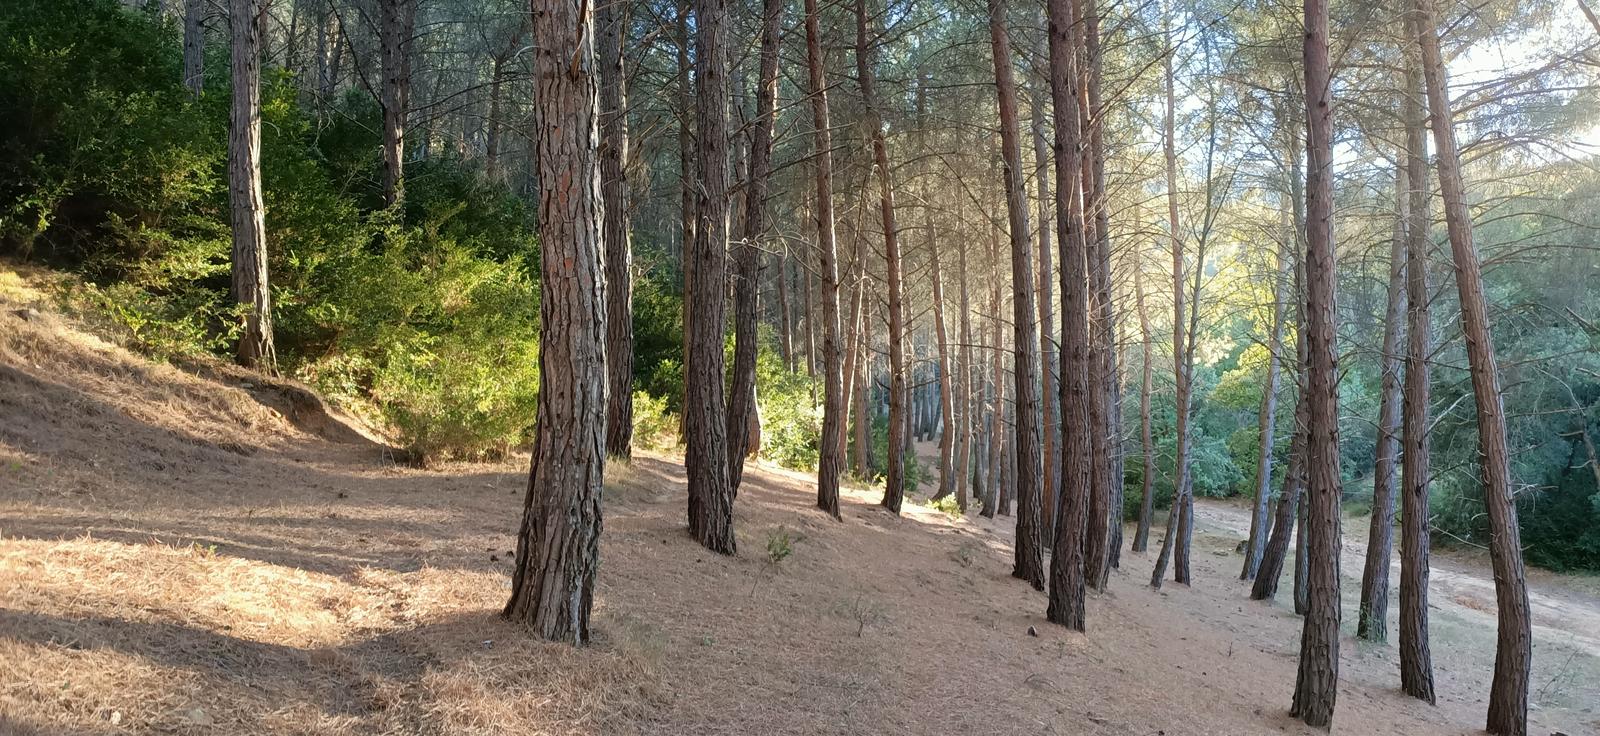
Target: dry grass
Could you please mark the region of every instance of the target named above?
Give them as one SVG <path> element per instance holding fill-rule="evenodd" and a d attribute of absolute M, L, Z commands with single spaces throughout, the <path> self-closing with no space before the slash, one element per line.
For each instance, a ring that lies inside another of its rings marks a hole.
<path fill-rule="evenodd" d="M 1010 520 L 957 519 L 917 503 L 892 517 L 864 490 L 845 491 L 843 524 L 814 511 L 811 477 L 771 467 L 753 467 L 738 500 L 739 557 L 704 552 L 682 531 L 684 476 L 676 458 L 648 455 L 609 468 L 594 647 L 539 643 L 500 618 L 527 461 L 422 470 L 396 466 L 371 442 L 331 442 L 244 387 L 145 362 L 47 315 L 23 321 L 12 314 L 19 298 L 0 268 L 0 734 L 955 734 L 1308 734 L 1286 715 L 1300 621 L 1283 607 L 1249 603 L 1235 579 L 1234 535 L 1220 509 L 1204 506 L 1194 559 L 1197 586 L 1152 592 L 1143 583 L 1149 561 L 1128 555 L 1107 592 L 1090 600 L 1090 636 L 1074 635 L 1042 621 L 1044 598 L 1009 577 Z M 1441 706 L 1427 709 L 1395 692 L 1393 650 L 1347 640 L 1336 732 L 1354 734 L 1460 734 L 1480 726 L 1493 621 L 1440 595 L 1436 634 Z M 1535 731 L 1598 732 L 1595 660 L 1571 631 L 1537 628 Z M 774 564 L 765 544 L 777 528 L 789 535 L 788 556 Z M 1573 617 L 1600 611 L 1582 593 L 1559 601 Z"/>

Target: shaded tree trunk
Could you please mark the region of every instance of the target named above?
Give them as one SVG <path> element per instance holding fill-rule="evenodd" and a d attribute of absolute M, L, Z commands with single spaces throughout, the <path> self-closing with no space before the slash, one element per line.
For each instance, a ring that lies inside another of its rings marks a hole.
<path fill-rule="evenodd" d="M 1340 487 L 1338 408 L 1338 374 L 1335 322 L 1335 257 L 1333 237 L 1332 103 L 1327 0 L 1305 0 L 1304 68 L 1307 116 L 1307 187 L 1306 309 L 1303 339 L 1308 348 L 1307 403 L 1306 489 L 1308 573 L 1306 614 L 1303 623 L 1298 671 L 1291 713 L 1312 727 L 1329 727 L 1337 696 L 1340 609 Z"/>
<path fill-rule="evenodd" d="M 603 241 L 606 251 L 607 312 L 606 333 L 607 372 L 606 454 L 624 460 L 631 457 L 633 360 L 631 241 L 629 190 L 625 172 L 629 150 L 623 45 L 626 41 L 627 18 L 621 2 L 604 2 L 595 7 L 599 57 L 601 128 L 600 163 L 604 210 Z M 490 168 L 497 169 L 499 97 L 504 56 L 496 57 L 491 93 Z"/>
<path fill-rule="evenodd" d="M 725 0 L 694 0 L 696 51 L 694 58 L 697 144 L 699 153 L 695 237 L 685 259 L 686 300 L 691 318 L 685 350 L 685 462 L 688 479 L 688 516 L 691 535 L 709 550 L 729 555 L 737 551 L 732 525 L 733 492 L 729 483 L 724 343 L 729 191 L 727 22 Z"/>
<path fill-rule="evenodd" d="M 748 183 L 745 192 L 745 216 L 743 237 L 737 247 L 735 282 L 735 351 L 728 420 L 730 485 L 735 495 L 742 479 L 744 461 L 751 449 L 750 423 L 755 419 L 759 266 L 759 241 L 765 237 L 767 227 L 765 202 L 771 165 L 772 141 L 776 104 L 780 22 L 784 7 L 783 0 L 764 0 L 759 75 L 755 117 L 750 142 L 751 153 Z"/>
<path fill-rule="evenodd" d="M 1404 98 L 1408 183 L 1406 283 L 1407 295 L 1407 344 L 1402 415 L 1402 455 L 1401 486 L 1402 506 L 1399 656 L 1402 692 L 1432 704 L 1436 703 L 1428 628 L 1428 592 L 1430 556 L 1430 442 L 1428 434 L 1430 419 L 1430 355 L 1433 350 L 1427 260 L 1430 241 L 1429 191 L 1426 156 L 1426 121 L 1417 36 L 1418 13 L 1411 7 L 1406 19 L 1409 38 L 1404 50 L 1406 88 Z"/>
<path fill-rule="evenodd" d="M 1394 514 L 1394 498 L 1400 440 L 1401 406 L 1400 386 L 1401 334 L 1405 317 L 1405 276 L 1408 174 L 1406 170 L 1404 152 L 1399 152 L 1395 186 L 1396 220 L 1393 233 L 1381 363 L 1381 402 L 1378 420 L 1373 499 L 1358 618 L 1357 636 L 1371 641 L 1386 641 L 1389 584 Z"/>
<path fill-rule="evenodd" d="M 1057 373 L 1059 364 L 1055 345 L 1053 244 L 1051 208 L 1053 204 L 1048 151 L 1050 146 L 1041 99 L 1043 94 L 1036 92 L 1031 95 L 1032 143 L 1037 191 L 1038 235 L 1038 270 L 1037 278 L 1041 379 L 1041 399 L 1043 454 L 1043 470 L 1040 501 L 1041 523 L 1045 540 L 1054 540 L 1056 500 L 1059 496 L 1060 438 L 1060 400 Z"/>
<path fill-rule="evenodd" d="M 276 363 L 261 174 L 260 58 L 264 7 L 256 0 L 230 0 L 231 56 L 232 81 L 228 154 L 228 168 L 232 239 L 231 272 L 231 291 L 234 303 L 244 306 L 244 323 L 236 350 L 237 361 L 242 365 L 270 373 L 276 373 Z"/>
<path fill-rule="evenodd" d="M 971 358 L 972 352 L 971 306 L 968 279 L 967 239 L 958 238 L 958 271 L 961 275 L 959 300 L 960 326 L 959 375 L 960 393 L 957 403 L 961 406 L 957 456 L 957 495 L 958 507 L 963 513 L 967 510 L 970 498 L 969 488 L 973 478 L 973 448 L 976 432 L 977 386 Z"/>
<path fill-rule="evenodd" d="M 386 206 L 393 207 L 401 203 L 404 197 L 404 184 L 403 179 L 406 118 L 409 110 L 409 96 L 411 77 L 410 50 L 415 18 L 415 0 L 381 0 L 380 15 L 381 48 L 383 77 L 380 103 L 383 121 L 383 191 Z"/>
<path fill-rule="evenodd" d="M 1051 560 L 1048 620 L 1078 631 L 1085 630 L 1085 588 L 1084 538 L 1088 527 L 1090 430 L 1086 408 L 1088 393 L 1087 259 L 1083 230 L 1079 136 L 1078 60 L 1082 46 L 1074 0 L 1051 0 L 1047 1 L 1049 57 L 1055 138 L 1056 189 L 1055 193 L 1062 301 L 1062 363 L 1060 383 L 1063 431 L 1062 442 L 1063 461 L 1057 531 Z"/>
<path fill-rule="evenodd" d="M 1290 259 L 1287 252 L 1294 239 L 1292 222 L 1285 222 L 1284 247 L 1280 248 L 1274 280 L 1274 299 L 1267 343 L 1267 366 L 1260 411 L 1258 419 L 1258 444 L 1255 483 L 1255 496 L 1252 507 L 1252 520 L 1240 580 L 1254 580 L 1266 545 L 1270 522 L 1268 517 L 1278 392 L 1280 370 L 1278 356 L 1282 346 L 1282 336 Z M 1285 219 L 1288 220 L 1288 209 L 1284 208 Z"/>
<path fill-rule="evenodd" d="M 839 484 L 843 466 L 843 434 L 847 413 L 843 384 L 838 291 L 839 273 L 835 240 L 832 186 L 831 136 L 817 0 L 804 0 L 808 71 L 808 88 L 813 116 L 818 247 L 823 280 L 824 362 L 824 415 L 820 440 L 817 506 L 837 519 L 841 519 L 839 507 Z M 808 363 L 811 326 L 808 318 Z"/>
<path fill-rule="evenodd" d="M 1531 662 L 1531 624 L 1517 511 L 1511 487 L 1508 447 L 1499 371 L 1492 341 L 1479 257 L 1467 204 L 1442 55 L 1431 0 L 1416 0 L 1422 65 L 1432 123 L 1438 176 L 1455 270 L 1462 325 L 1477 414 L 1480 469 L 1484 503 L 1490 526 L 1490 552 L 1495 584 L 1498 619 L 1496 658 L 1485 729 L 1491 733 L 1513 736 L 1527 734 L 1527 694 Z"/>
<path fill-rule="evenodd" d="M 535 98 L 537 126 L 535 162 L 538 170 L 541 288 L 540 387 L 530 476 L 511 579 L 512 593 L 502 615 L 548 639 L 583 645 L 590 640 L 589 622 L 598 565 L 604 461 L 606 366 L 606 285 L 603 278 L 603 205 L 599 156 L 595 147 L 599 134 L 599 96 L 591 23 L 578 2 L 549 2 L 533 15 L 535 77 L 541 81 Z"/>
<path fill-rule="evenodd" d="M 1134 538 L 1131 549 L 1136 552 L 1147 552 L 1154 505 L 1154 479 L 1155 471 L 1151 408 L 1153 393 L 1153 334 L 1146 309 L 1142 275 L 1143 267 L 1141 262 L 1136 261 L 1135 280 L 1137 314 L 1140 324 L 1142 350 L 1141 413 L 1142 499 Z"/>
<path fill-rule="evenodd" d="M 954 357 L 949 341 L 946 321 L 941 260 L 938 247 L 932 236 L 930 227 L 929 251 L 933 296 L 933 315 L 938 346 L 939 375 L 939 407 L 942 424 L 940 432 L 940 484 L 932 500 L 939 500 L 954 493 L 956 482 L 956 440 L 960 432 L 955 414 L 957 382 Z"/>
<path fill-rule="evenodd" d="M 1172 51 L 1169 29 L 1165 34 L 1167 51 L 1164 55 L 1166 101 L 1163 134 L 1167 187 L 1168 225 L 1172 262 L 1174 313 L 1173 330 L 1176 428 L 1174 495 L 1162 544 L 1150 582 L 1153 588 L 1160 589 L 1164 578 L 1169 554 L 1177 561 L 1177 582 L 1188 584 L 1186 549 L 1173 550 L 1188 541 L 1182 521 L 1188 512 L 1189 474 L 1189 420 L 1190 416 L 1189 373 L 1185 364 L 1188 352 L 1184 332 L 1185 312 L 1184 308 L 1183 249 L 1178 220 L 1174 77 L 1172 65 Z"/>
<path fill-rule="evenodd" d="M 1116 405 L 1115 311 L 1112 303 L 1109 218 L 1105 187 L 1105 162 L 1100 84 L 1100 30 L 1097 0 L 1082 0 L 1086 63 L 1082 110 L 1089 153 L 1083 168 L 1089 287 L 1088 302 L 1091 348 L 1090 362 L 1092 477 L 1091 523 L 1086 558 L 1088 586 L 1103 591 L 1121 543 L 1121 431 Z"/>
<path fill-rule="evenodd" d="M 185 0 L 183 36 L 183 83 L 197 99 L 204 89 L 204 23 L 207 10 L 206 0 Z"/>
<path fill-rule="evenodd" d="M 864 124 L 869 134 L 879 189 L 880 214 L 884 239 L 885 270 L 887 285 L 887 309 L 889 368 L 889 409 L 885 464 L 885 491 L 881 505 L 898 515 L 904 496 L 904 447 L 907 436 L 907 402 L 904 318 L 902 307 L 901 258 L 896 220 L 892 177 L 875 88 L 872 47 L 868 40 L 868 15 L 866 0 L 856 0 L 856 51 L 857 73 L 865 109 Z"/>
<path fill-rule="evenodd" d="M 1002 154 L 1010 242 L 1013 301 L 1014 390 L 1015 396 L 1015 495 L 1018 507 L 1015 536 L 1013 576 L 1026 581 L 1037 590 L 1044 590 L 1043 542 L 1040 505 L 1043 479 L 1041 412 L 1039 401 L 1039 337 L 1033 324 L 1038 312 L 1034 299 L 1033 247 L 1029 236 L 1028 203 L 1022 166 L 1017 92 L 1006 25 L 1006 0 L 988 0 L 989 26 L 1001 127 Z"/>

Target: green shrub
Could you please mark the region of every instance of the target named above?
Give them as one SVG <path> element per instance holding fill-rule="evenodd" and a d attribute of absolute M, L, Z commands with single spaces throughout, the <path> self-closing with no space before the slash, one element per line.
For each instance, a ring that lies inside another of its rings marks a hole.
<path fill-rule="evenodd" d="M 679 438 L 679 417 L 668 409 L 665 399 L 657 398 L 643 391 L 635 391 L 633 395 L 633 439 L 636 445 L 651 449 L 664 449 L 676 446 Z"/>

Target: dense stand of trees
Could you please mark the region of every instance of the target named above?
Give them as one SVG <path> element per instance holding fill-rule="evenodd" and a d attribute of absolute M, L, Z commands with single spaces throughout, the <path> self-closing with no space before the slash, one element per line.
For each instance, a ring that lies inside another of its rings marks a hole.
<path fill-rule="evenodd" d="M 1494 734 L 1526 733 L 1532 631 L 1524 568 L 1524 531 L 1600 548 L 1593 532 L 1518 514 L 1542 491 L 1564 504 L 1600 498 L 1600 471 L 1590 434 L 1600 396 L 1600 307 L 1582 291 L 1529 288 L 1600 266 L 1571 241 L 1590 222 L 1579 201 L 1600 189 L 1589 159 L 1561 147 L 1594 121 L 1597 37 L 1556 38 L 1523 67 L 1494 75 L 1469 57 L 1473 49 L 1523 43 L 1559 20 L 1553 5 L 1409 3 L 1404 7 L 1306 0 L 1301 8 L 1215 5 L 1201 0 L 1130 6 L 1083 0 L 971 4 L 754 0 L 302 0 L 291 3 L 139 3 L 171 33 L 178 105 L 205 105 L 226 46 L 228 302 L 213 325 L 241 364 L 276 371 L 274 278 L 273 204 L 263 196 L 263 94 L 293 102 L 328 137 L 368 110 L 368 249 L 398 248 L 441 222 L 430 163 L 445 159 L 497 193 L 531 202 L 537 247 L 478 246 L 538 275 L 537 398 L 529 482 L 506 615 L 548 638 L 585 644 L 599 554 L 603 465 L 631 457 L 657 400 L 677 413 L 688 475 L 686 527 L 702 546 L 725 555 L 737 552 L 737 492 L 748 456 L 764 454 L 816 471 L 818 510 L 843 522 L 842 487 L 882 481 L 881 514 L 923 499 L 1015 519 L 1014 576 L 1043 591 L 1046 620 L 1087 632 L 1093 597 L 1120 567 L 1189 585 L 1199 494 L 1250 498 L 1239 595 L 1271 601 L 1288 570 L 1303 626 L 1292 714 L 1322 728 L 1334 718 L 1339 668 L 1342 520 L 1355 500 L 1368 516 L 1357 633 L 1386 642 L 1394 524 L 1399 520 L 1399 684 L 1408 695 L 1434 702 L 1427 607 L 1430 537 L 1440 524 L 1485 543 L 1494 569 L 1499 632 L 1486 726 Z M 6 192 L 5 242 L 66 257 L 73 237 L 49 222 L 68 215 Z M 5 171 L 45 192 L 42 175 L 8 154 Z M 1568 360 L 1570 381 L 1529 367 L 1539 360 Z M 1554 204 L 1527 190 L 1568 181 Z M 296 332 L 289 365 L 312 365 Z M 1452 59 L 1471 79 L 1452 87 Z M 1432 449 L 1448 433 L 1448 464 Z"/>

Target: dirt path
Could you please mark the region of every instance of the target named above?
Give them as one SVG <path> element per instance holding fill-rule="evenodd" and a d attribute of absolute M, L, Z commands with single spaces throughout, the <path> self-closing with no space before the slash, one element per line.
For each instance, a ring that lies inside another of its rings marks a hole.
<path fill-rule="evenodd" d="M 1149 557 L 1126 554 L 1107 591 L 1090 599 L 1088 636 L 1044 623 L 1045 598 L 1010 576 L 1011 519 L 954 518 L 914 503 L 898 518 L 881 511 L 872 491 L 847 491 L 842 524 L 814 510 L 811 476 L 762 465 L 751 470 L 737 502 L 738 557 L 708 554 L 683 533 L 684 475 L 676 457 L 651 454 L 609 469 L 596 618 L 597 645 L 582 650 L 534 641 L 500 618 L 526 470 L 523 458 L 499 466 L 463 465 L 428 471 L 393 466 L 371 447 L 331 442 L 303 430 L 246 390 L 148 363 L 55 326 L 23 323 L 0 314 L 0 520 L 0 733 L 7 734 L 1173 734 L 1310 734 L 1287 716 L 1301 621 L 1283 605 L 1251 603 L 1237 577 L 1238 510 L 1202 503 L 1193 558 L 1196 585 L 1148 588 Z M 1436 573 L 1434 639 L 1441 705 L 1432 709 L 1397 693 L 1394 649 L 1344 638 L 1336 734 L 1470 734 L 1481 725 L 1493 640 L 1492 617 L 1459 599 L 1483 579 L 1464 571 Z M 1532 733 L 1600 733 L 1600 662 L 1582 639 L 1594 602 L 1540 581 Z M 774 564 L 765 551 L 785 538 L 793 554 Z M 1353 621 L 1354 585 L 1347 574 L 1346 621 Z"/>

